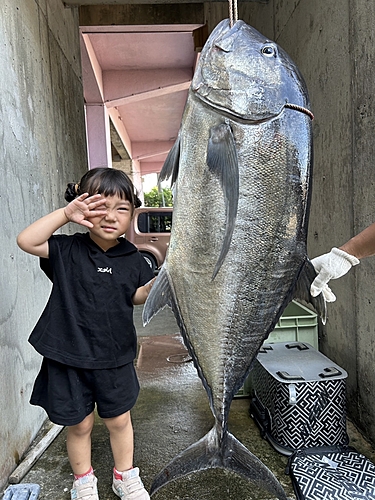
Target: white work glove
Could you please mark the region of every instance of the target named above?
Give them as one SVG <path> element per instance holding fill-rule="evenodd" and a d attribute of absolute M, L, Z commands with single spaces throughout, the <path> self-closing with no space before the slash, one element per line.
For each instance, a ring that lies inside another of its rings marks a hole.
<path fill-rule="evenodd" d="M 323 294 L 324 298 L 327 302 L 332 302 L 336 300 L 336 297 L 328 286 L 327 284 L 330 280 L 339 278 L 346 274 L 351 268 L 353 266 L 359 264 L 360 261 L 354 256 L 349 254 L 342 250 L 334 247 L 330 252 L 317 257 L 311 261 L 318 275 L 311 285 L 310 292 L 313 297 L 315 297 L 321 293 Z"/>

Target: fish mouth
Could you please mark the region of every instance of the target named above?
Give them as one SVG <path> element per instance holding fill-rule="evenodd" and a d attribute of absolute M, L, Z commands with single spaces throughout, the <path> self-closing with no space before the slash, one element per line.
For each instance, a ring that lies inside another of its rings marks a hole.
<path fill-rule="evenodd" d="M 242 116 L 235 112 L 214 103 L 205 97 L 200 94 L 192 93 L 193 98 L 197 99 L 204 105 L 211 109 L 215 110 L 224 116 L 230 119 L 239 123 L 248 124 L 257 124 L 265 122 L 276 118 L 281 115 L 285 108 L 300 112 L 307 115 L 311 120 L 315 119 L 313 113 L 308 109 L 300 105 L 295 104 L 287 102 L 281 106 L 279 110 L 262 117 L 256 118 L 246 117 Z"/>
<path fill-rule="evenodd" d="M 192 96 L 199 101 L 205 106 L 212 110 L 213 110 L 230 119 L 239 123 L 248 124 L 256 124 L 268 121 L 280 115 L 283 110 L 283 105 L 280 110 L 272 114 L 262 117 L 257 118 L 245 117 L 237 113 L 210 101 L 210 100 L 200 94 L 193 93 Z"/>

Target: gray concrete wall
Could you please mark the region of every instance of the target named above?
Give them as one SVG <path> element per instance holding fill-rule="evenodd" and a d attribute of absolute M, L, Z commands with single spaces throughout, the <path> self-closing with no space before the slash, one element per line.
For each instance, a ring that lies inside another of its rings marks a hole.
<path fill-rule="evenodd" d="M 375 123 L 374 107 L 371 97 L 375 91 L 373 73 L 375 52 L 374 37 L 375 5 L 371 2 L 342 2 L 339 9 L 336 1 L 307 0 L 289 3 L 289 9 L 281 7 L 284 2 L 275 0 L 273 4 L 275 20 L 275 39 L 292 55 L 307 80 L 314 115 L 314 159 L 313 191 L 309 232 L 309 255 L 313 257 L 341 244 L 375 220 L 374 207 L 374 187 L 375 174 L 373 166 L 374 150 L 373 131 Z M 338 297 L 335 303 L 328 305 L 328 322 L 321 330 L 320 349 L 348 371 L 347 393 L 349 414 L 370 439 L 375 443 L 375 345 L 374 340 L 375 320 L 374 295 L 375 258 L 364 261 L 348 275 L 330 285 Z"/>
<path fill-rule="evenodd" d="M 351 165 L 349 183 L 352 187 L 353 197 L 347 201 L 352 203 L 352 219 L 345 223 L 345 230 L 355 234 L 375 220 L 375 204 L 374 200 L 375 170 L 374 166 L 375 150 L 374 132 L 375 126 L 375 106 L 373 97 L 375 93 L 375 80 L 374 76 L 375 60 L 375 3 L 363 0 L 349 1 L 350 22 L 348 34 L 350 42 L 350 59 L 352 88 L 350 116 L 352 125 L 351 134 L 352 146 L 349 159 Z M 357 365 L 357 390 L 353 399 L 356 403 L 357 419 L 375 443 L 375 309 L 374 305 L 375 301 L 374 278 L 375 274 L 375 258 L 373 257 L 361 262 L 351 277 L 340 283 L 341 309 L 336 309 L 343 317 L 340 327 L 346 332 L 347 340 L 346 359 L 350 358 L 350 346 L 356 349 Z M 348 302 L 354 305 L 354 323 L 346 324 L 347 315 L 346 306 Z M 340 202 L 345 206 L 345 200 Z M 342 129 L 346 128 L 343 122 Z"/>
<path fill-rule="evenodd" d="M 375 125 L 374 95 L 375 91 L 374 69 L 375 65 L 375 3 L 364 0 L 340 2 L 317 0 L 270 0 L 268 4 L 240 4 L 239 11 L 241 18 L 278 43 L 290 54 L 304 75 L 309 91 L 312 110 L 316 118 L 313 123 L 314 139 L 314 161 L 313 188 L 308 247 L 310 258 L 328 251 L 333 246 L 338 246 L 375 220 L 374 170 L 375 142 L 372 135 Z M 348 371 L 347 391 L 349 415 L 370 440 L 375 444 L 375 335 L 375 292 L 374 287 L 375 257 L 364 260 L 346 276 L 330 284 L 337 296 L 337 302 L 328 305 L 328 323 L 320 328 L 320 349 Z M 222 4 L 211 4 L 205 7 L 210 13 L 210 26 L 229 14 Z"/>
<path fill-rule="evenodd" d="M 0 309 L 0 364 L 1 368 L 0 403 L 0 490 L 39 429 L 46 416 L 43 411 L 28 404 L 34 378 L 39 368 L 41 358 L 28 344 L 27 339 L 48 298 L 50 285 L 38 268 L 38 260 L 20 251 L 16 245 L 16 235 L 33 220 L 64 204 L 63 196 L 67 182 L 77 180 L 87 169 L 82 90 L 81 85 L 78 19 L 78 9 L 65 9 L 61 0 L 0 0 L 0 74 L 0 124 L 1 170 L 0 193 L 2 207 L 0 240 L 2 279 Z"/>

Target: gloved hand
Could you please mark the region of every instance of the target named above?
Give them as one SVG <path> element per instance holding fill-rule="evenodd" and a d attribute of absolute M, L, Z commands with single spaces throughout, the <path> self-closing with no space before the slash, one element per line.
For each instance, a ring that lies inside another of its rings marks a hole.
<path fill-rule="evenodd" d="M 322 293 L 327 302 L 332 302 L 337 299 L 327 284 L 330 280 L 339 278 L 346 274 L 351 268 L 353 266 L 359 264 L 360 261 L 354 256 L 349 254 L 342 250 L 334 247 L 330 252 L 317 257 L 311 261 L 318 275 L 311 285 L 310 292 L 313 298 Z"/>

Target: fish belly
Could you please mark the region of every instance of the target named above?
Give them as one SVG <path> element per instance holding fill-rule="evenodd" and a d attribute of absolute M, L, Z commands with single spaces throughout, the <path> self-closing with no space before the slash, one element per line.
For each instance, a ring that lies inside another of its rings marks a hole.
<path fill-rule="evenodd" d="M 214 414 L 220 420 L 228 410 L 233 396 L 242 383 L 257 352 L 279 318 L 291 297 L 291 292 L 306 255 L 306 217 L 311 149 L 308 118 L 301 114 L 286 111 L 276 119 L 258 124 L 246 125 L 230 121 L 236 144 L 239 167 L 239 203 L 231 245 L 223 264 L 216 277 L 212 279 L 213 270 L 219 255 L 225 229 L 225 203 L 219 181 L 209 170 L 206 164 L 206 153 L 210 128 L 224 122 L 224 118 L 218 113 L 208 111 L 205 107 L 188 103 L 182 123 L 179 173 L 176 186 L 172 237 L 165 266 L 172 280 L 185 335 L 208 394 Z"/>

